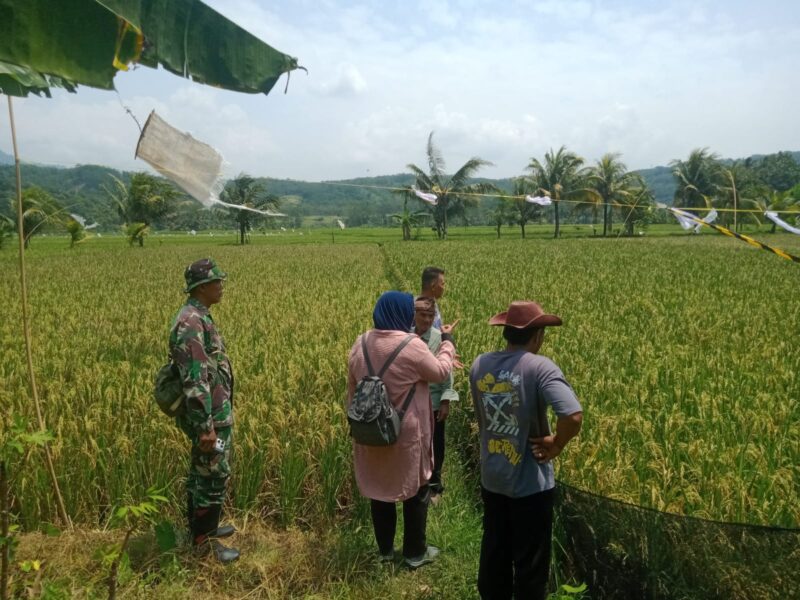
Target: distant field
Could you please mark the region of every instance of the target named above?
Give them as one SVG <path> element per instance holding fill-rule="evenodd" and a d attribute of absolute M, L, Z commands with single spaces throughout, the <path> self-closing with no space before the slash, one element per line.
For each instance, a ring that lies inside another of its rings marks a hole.
<path fill-rule="evenodd" d="M 464 363 L 501 344 L 500 332 L 485 325 L 489 316 L 517 298 L 535 298 L 564 318 L 565 327 L 548 332 L 543 350 L 561 365 L 587 409 L 584 430 L 559 463 L 560 479 L 601 494 L 668 511 L 725 520 L 796 527 L 800 521 L 800 399 L 797 295 L 800 266 L 721 235 L 655 235 L 659 227 L 636 239 L 548 239 L 551 228 L 528 228 L 532 239 L 518 240 L 518 230 L 506 230 L 498 241 L 492 228 L 453 228 L 448 241 L 399 241 L 399 230 L 315 230 L 270 236 L 254 234 L 250 246 L 234 245 L 234 235 L 151 236 L 143 249 L 128 247 L 122 238 L 105 236 L 69 251 L 63 238 L 36 238 L 28 255 L 35 358 L 48 424 L 56 435 L 54 454 L 70 514 L 79 522 L 102 522 L 111 504 L 150 485 L 164 485 L 179 497 L 186 456 L 183 437 L 153 406 L 150 397 L 152 375 L 165 358 L 168 321 L 181 304 L 182 268 L 197 257 L 213 255 L 230 275 L 223 303 L 212 311 L 229 345 L 237 377 L 236 506 L 276 517 L 282 523 L 321 521 L 354 507 L 349 446 L 342 410 L 348 351 L 357 334 L 369 327 L 372 305 L 380 292 L 397 286 L 416 289 L 418 273 L 429 263 L 448 269 L 448 293 L 441 308 L 448 319 L 461 318 L 456 337 Z M 0 251 L 0 265 L 7 275 L 0 297 L 9 317 L 0 322 L 0 397 L 5 425 L 13 414 L 34 415 L 25 385 L 14 247 Z M 26 525 L 55 518 L 46 474 L 32 455 L 21 470 L 14 507 Z M 457 377 L 463 400 L 453 434 L 464 451 L 473 447 L 465 373 Z M 760 237 L 769 243 L 800 254 L 799 237 L 780 234 Z"/>

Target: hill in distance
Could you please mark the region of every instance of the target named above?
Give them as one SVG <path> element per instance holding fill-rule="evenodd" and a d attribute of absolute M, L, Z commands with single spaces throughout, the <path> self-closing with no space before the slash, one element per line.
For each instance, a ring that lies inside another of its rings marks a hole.
<path fill-rule="evenodd" d="M 395 174 L 334 181 L 312 182 L 284 179 L 261 178 L 270 193 L 284 198 L 283 211 L 295 218 L 312 215 L 333 215 L 345 218 L 350 226 L 385 221 L 386 215 L 402 211 L 402 198 L 388 188 L 403 188 L 413 183 L 413 176 L 408 173 Z M 102 229 L 117 229 L 119 220 L 106 188 L 112 184 L 112 176 L 126 181 L 131 175 L 108 167 L 93 165 L 80 165 L 70 168 L 23 163 L 21 167 L 24 186 L 36 185 L 48 191 L 68 210 L 100 223 Z M 676 189 L 670 166 L 658 166 L 639 171 L 659 202 L 671 203 Z M 14 197 L 15 179 L 12 155 L 0 151 L 0 212 L 10 214 L 9 200 Z M 183 210 L 183 218 L 172 226 L 199 229 L 214 226 L 224 226 L 228 217 L 219 215 L 213 216 L 207 211 L 202 211 L 199 204 Z M 512 179 L 476 178 L 476 182 L 490 183 L 501 189 L 511 191 Z M 791 152 L 792 157 L 800 164 L 800 152 Z M 750 159 L 759 160 L 764 155 L 753 155 Z M 484 211 L 494 207 L 487 202 Z"/>

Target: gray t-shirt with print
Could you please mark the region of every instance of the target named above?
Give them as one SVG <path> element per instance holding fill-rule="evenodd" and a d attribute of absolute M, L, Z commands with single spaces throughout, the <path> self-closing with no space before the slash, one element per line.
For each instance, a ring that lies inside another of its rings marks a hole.
<path fill-rule="evenodd" d="M 550 489 L 555 486 L 554 471 L 551 461 L 541 465 L 533 458 L 528 437 L 540 437 L 550 434 L 546 411 L 548 404 L 559 417 L 582 411 L 580 403 L 558 366 L 546 357 L 523 351 L 500 351 L 481 355 L 473 363 L 470 375 L 471 390 L 480 429 L 481 447 L 481 478 L 483 487 L 492 492 L 512 497 L 523 497 Z"/>

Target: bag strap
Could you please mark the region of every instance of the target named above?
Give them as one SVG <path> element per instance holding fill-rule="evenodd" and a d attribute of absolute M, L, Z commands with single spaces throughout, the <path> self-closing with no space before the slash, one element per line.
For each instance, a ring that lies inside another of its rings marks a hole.
<path fill-rule="evenodd" d="M 412 386 L 402 406 L 402 409 L 398 413 L 399 418 L 402 423 L 404 415 L 407 410 L 414 395 L 416 386 L 416 381 Z"/>
<path fill-rule="evenodd" d="M 396 358 L 405 346 L 415 337 L 417 337 L 416 334 L 408 334 L 408 336 L 400 343 L 387 360 L 378 374 L 378 378 L 382 378 L 387 369 Z"/>
<path fill-rule="evenodd" d="M 362 350 L 365 360 L 369 376 L 374 376 L 374 371 L 370 361 L 367 349 L 366 339 L 368 334 L 366 332 L 361 338 L 362 346 Z"/>
<path fill-rule="evenodd" d="M 410 333 L 398 346 L 389 357 L 378 374 L 378 377 L 381 378 L 385 372 L 402 350 L 416 335 Z M 364 356 L 369 376 L 376 376 L 370 360 L 367 348 L 367 339 L 368 333 L 365 333 L 361 338 L 362 352 Z"/>

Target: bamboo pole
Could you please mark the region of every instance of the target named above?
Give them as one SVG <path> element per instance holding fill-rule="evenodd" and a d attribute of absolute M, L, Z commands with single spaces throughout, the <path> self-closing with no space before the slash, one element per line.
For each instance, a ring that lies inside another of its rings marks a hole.
<path fill-rule="evenodd" d="M 23 220 L 23 205 L 22 198 L 20 162 L 16 139 L 15 123 L 13 110 L 12 99 L 8 96 L 8 107 L 12 141 L 15 163 L 17 207 L 17 225 L 19 248 L 19 262 L 23 327 L 30 389 L 33 398 L 40 432 L 46 432 L 46 427 L 37 390 L 32 357 L 32 344 L 28 311 Z M 46 464 L 53 486 L 60 518 L 66 527 L 72 527 L 71 522 L 67 514 L 55 471 L 49 445 L 45 442 L 44 449 Z"/>

